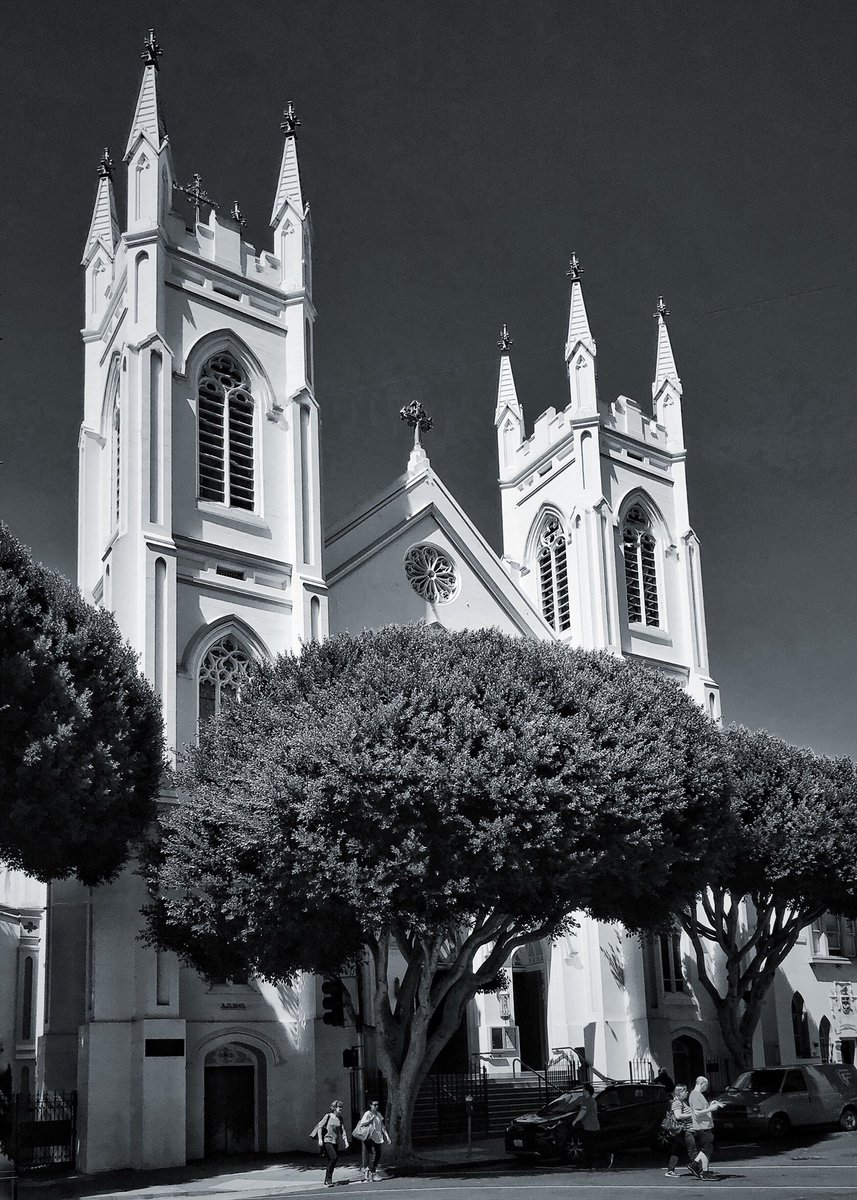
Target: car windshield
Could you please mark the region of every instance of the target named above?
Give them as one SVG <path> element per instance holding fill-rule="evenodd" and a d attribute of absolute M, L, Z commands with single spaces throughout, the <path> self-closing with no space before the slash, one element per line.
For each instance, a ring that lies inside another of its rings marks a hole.
<path fill-rule="evenodd" d="M 728 1090 L 732 1092 L 775 1093 L 779 1092 L 783 1079 L 783 1072 L 779 1070 L 763 1070 L 749 1071 L 739 1077 L 736 1081 Z"/>
<path fill-rule="evenodd" d="M 539 1110 L 539 1115 L 544 1116 L 558 1116 L 575 1111 L 579 1106 L 582 1094 L 580 1091 L 564 1094 Z"/>

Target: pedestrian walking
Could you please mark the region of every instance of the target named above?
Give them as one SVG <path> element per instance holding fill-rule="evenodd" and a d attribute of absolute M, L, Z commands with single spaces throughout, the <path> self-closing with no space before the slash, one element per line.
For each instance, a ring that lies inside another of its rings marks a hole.
<path fill-rule="evenodd" d="M 690 1157 L 687 1145 L 687 1139 L 692 1119 L 692 1111 L 688 1103 L 688 1088 L 683 1085 L 676 1085 L 664 1125 L 671 1136 L 671 1151 L 667 1169 L 665 1175 L 669 1177 L 678 1177 L 677 1167 L 680 1157 Z M 694 1143 L 694 1153 L 696 1148 Z"/>
<path fill-rule="evenodd" d="M 333 1187 L 333 1175 L 338 1159 L 338 1151 L 341 1144 L 342 1149 L 347 1149 L 349 1144 L 341 1117 L 343 1106 L 341 1101 L 336 1100 L 331 1103 L 329 1111 L 317 1124 L 311 1132 L 310 1136 L 317 1139 L 321 1153 L 325 1155 L 327 1160 L 324 1181 L 324 1186 Z"/>
<path fill-rule="evenodd" d="M 700 1179 L 708 1180 L 716 1178 L 709 1170 L 714 1144 L 714 1130 L 713 1113 L 721 1104 L 716 1100 L 709 1102 L 705 1097 L 710 1083 L 706 1077 L 701 1076 L 696 1079 L 695 1086 L 688 1099 L 688 1104 L 691 1111 L 691 1125 L 687 1137 L 689 1160 L 688 1166 L 691 1173 Z"/>
<path fill-rule="evenodd" d="M 572 1121 L 572 1126 L 579 1126 L 582 1152 L 582 1165 L 588 1169 L 593 1169 L 595 1152 L 600 1128 L 597 1105 L 595 1098 L 593 1085 L 586 1082 L 583 1086 L 583 1094 L 578 1112 Z M 612 1165 L 613 1157 L 610 1153 L 608 1167 Z"/>
<path fill-rule="evenodd" d="M 361 1161 L 361 1181 L 380 1181 L 382 1177 L 378 1173 L 384 1142 L 391 1142 L 380 1109 L 380 1101 L 373 1100 L 354 1128 L 352 1136 L 362 1142 Z"/>

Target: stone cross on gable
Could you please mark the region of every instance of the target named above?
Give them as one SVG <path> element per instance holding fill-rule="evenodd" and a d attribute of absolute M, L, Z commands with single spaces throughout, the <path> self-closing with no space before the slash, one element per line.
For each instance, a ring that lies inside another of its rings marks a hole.
<path fill-rule="evenodd" d="M 504 322 L 500 331 L 500 337 L 497 344 L 502 354 L 507 352 L 514 343 Z"/>
<path fill-rule="evenodd" d="M 419 401 L 414 401 L 400 410 L 400 418 L 414 429 L 414 450 L 421 446 L 420 433 L 425 433 L 432 429 L 433 423 L 432 418 L 428 415 Z"/>

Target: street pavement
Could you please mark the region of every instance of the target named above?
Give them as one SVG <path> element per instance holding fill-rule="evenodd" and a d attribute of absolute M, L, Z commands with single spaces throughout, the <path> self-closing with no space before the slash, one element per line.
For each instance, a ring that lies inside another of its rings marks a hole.
<path fill-rule="evenodd" d="M 636 1200 L 656 1200 L 674 1193 L 682 1200 L 694 1200 L 712 1189 L 726 1194 L 730 1200 L 857 1200 L 857 1133 L 816 1133 L 797 1142 L 720 1146 L 713 1164 L 716 1180 L 704 1183 L 685 1173 L 678 1178 L 666 1178 L 665 1166 L 643 1152 L 618 1156 L 612 1169 L 601 1168 L 590 1172 L 554 1165 L 509 1162 L 499 1141 L 476 1143 L 469 1158 L 464 1145 L 426 1149 L 419 1172 L 398 1176 L 391 1172 L 379 1183 L 360 1183 L 356 1161 L 345 1157 L 336 1172 L 337 1189 L 347 1187 L 353 1200 L 381 1200 L 382 1195 L 407 1200 L 463 1200 Z M 171 1171 L 117 1172 L 99 1176 L 29 1177 L 20 1182 L 16 1200 L 180 1200 L 186 1197 L 225 1197 L 231 1200 L 299 1200 L 323 1191 L 323 1164 L 313 1155 L 294 1155 L 198 1163 Z M 0 1185 L 0 1200 L 12 1195 Z"/>

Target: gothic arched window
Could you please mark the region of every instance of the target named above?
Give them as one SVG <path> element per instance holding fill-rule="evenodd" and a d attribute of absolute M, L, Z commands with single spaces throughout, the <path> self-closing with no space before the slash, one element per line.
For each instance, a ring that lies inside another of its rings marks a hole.
<path fill-rule="evenodd" d="M 570 628 L 570 604 L 566 539 L 559 521 L 556 517 L 552 516 L 546 520 L 539 537 L 537 552 L 541 608 L 544 618 L 556 632 L 562 632 Z"/>
<path fill-rule="evenodd" d="M 828 1018 L 824 1016 L 819 1023 L 819 1051 L 822 1063 L 829 1063 L 831 1060 L 831 1024 Z"/>
<path fill-rule="evenodd" d="M 247 676 L 251 658 L 233 637 L 227 635 L 209 648 L 202 661 L 199 672 L 199 722 L 203 723 L 219 714 L 222 705 L 225 701 L 236 697 Z"/>
<path fill-rule="evenodd" d="M 648 516 L 639 505 L 634 505 L 627 512 L 622 527 L 623 548 L 625 569 L 628 616 L 629 622 L 653 626 L 659 626 L 658 590 L 655 554 L 655 541 Z"/>
<path fill-rule="evenodd" d="M 795 1058 L 808 1058 L 812 1057 L 809 1030 L 808 1019 L 803 999 L 800 993 L 794 993 L 791 1004 L 791 1011 L 795 1048 Z"/>
<path fill-rule="evenodd" d="M 245 374 L 231 354 L 221 353 L 209 359 L 201 374 L 198 390 L 199 495 L 201 499 L 223 503 L 233 507 L 252 511 L 255 507 L 254 486 L 254 404 Z"/>

